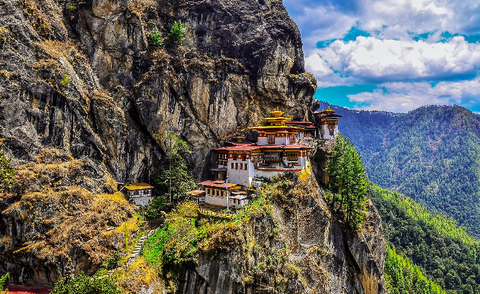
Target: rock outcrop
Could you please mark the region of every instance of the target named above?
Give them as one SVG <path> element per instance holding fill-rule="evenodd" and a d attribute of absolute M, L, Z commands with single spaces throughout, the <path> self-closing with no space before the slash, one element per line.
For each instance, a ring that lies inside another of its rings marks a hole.
<path fill-rule="evenodd" d="M 0 22 L 1 70 L 3 78 L 0 82 L 0 136 L 6 139 L 2 148 L 19 163 L 31 162 L 44 147 L 66 150 L 75 158 L 88 157 L 106 165 L 115 178 L 122 180 L 148 179 L 162 159 L 162 137 L 170 132 L 189 142 L 193 150 L 192 165 L 198 169 L 193 173 L 200 176 L 209 150 L 240 127 L 256 123 L 272 108 L 278 106 L 300 117 L 307 117 L 312 106 L 316 80 L 304 71 L 301 35 L 280 1 L 164 1 L 144 0 L 36 1 L 1 0 Z M 186 30 L 186 37 L 183 46 L 175 45 L 167 35 L 175 20 L 181 20 Z M 148 43 L 153 29 L 158 29 L 166 45 L 156 49 Z"/>
<path fill-rule="evenodd" d="M 273 206 L 273 213 L 255 217 L 251 221 L 244 224 L 241 246 L 231 246 L 229 253 L 219 254 L 212 259 L 200 256 L 196 265 L 184 266 L 180 272 L 178 293 L 186 294 L 191 293 L 207 294 L 234 293 L 337 293 L 368 294 L 387 293 L 383 272 L 386 248 L 380 217 L 372 203 L 368 205 L 369 212 L 360 233 L 346 230 L 342 223 L 329 208 L 324 198 L 324 194 L 313 178 L 308 181 L 300 181 L 294 176 L 285 176 L 265 190 L 265 197 L 269 198 Z"/>

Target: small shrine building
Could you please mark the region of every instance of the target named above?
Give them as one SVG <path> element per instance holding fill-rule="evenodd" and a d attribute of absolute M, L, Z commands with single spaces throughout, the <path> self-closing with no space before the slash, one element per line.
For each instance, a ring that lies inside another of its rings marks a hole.
<path fill-rule="evenodd" d="M 119 190 L 124 192 L 136 205 L 143 206 L 147 206 L 151 200 L 153 195 L 152 194 L 154 187 L 146 183 L 133 183 L 126 185 L 122 186 Z"/>

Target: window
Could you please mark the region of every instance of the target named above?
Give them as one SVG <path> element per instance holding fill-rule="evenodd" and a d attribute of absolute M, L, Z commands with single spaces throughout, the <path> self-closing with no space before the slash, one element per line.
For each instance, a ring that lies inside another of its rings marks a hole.
<path fill-rule="evenodd" d="M 275 136 L 274 134 L 271 134 L 267 135 L 267 143 L 270 144 L 274 144 L 275 142 Z"/>
<path fill-rule="evenodd" d="M 240 164 L 240 170 L 244 169 L 243 168 L 243 164 L 241 162 Z"/>
<path fill-rule="evenodd" d="M 247 164 L 245 162 L 244 167 L 244 169 L 247 170 Z"/>
<path fill-rule="evenodd" d="M 296 152 L 288 152 L 287 155 L 287 159 L 290 161 L 298 161 L 298 153 Z"/>
<path fill-rule="evenodd" d="M 238 163 L 235 163 L 235 169 L 239 170 L 238 169 Z"/>
<path fill-rule="evenodd" d="M 290 142 L 291 144 L 296 142 L 296 138 L 295 134 L 291 134 L 290 137 Z"/>
<path fill-rule="evenodd" d="M 231 169 L 234 169 L 234 163 L 231 163 Z"/>

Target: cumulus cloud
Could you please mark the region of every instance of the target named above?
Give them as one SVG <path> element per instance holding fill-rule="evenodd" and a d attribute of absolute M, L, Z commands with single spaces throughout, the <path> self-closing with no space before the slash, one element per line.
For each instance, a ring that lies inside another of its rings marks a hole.
<path fill-rule="evenodd" d="M 405 112 L 423 105 L 436 104 L 458 104 L 480 109 L 480 41 L 480 2 L 476 0 L 376 0 L 284 0 L 285 5 L 299 26 L 304 40 L 305 62 L 306 70 L 315 75 L 319 89 L 338 86 L 377 85 L 377 90 L 347 96 L 358 108 Z"/>
<path fill-rule="evenodd" d="M 359 0 L 343 1 L 321 0 L 283 0 L 303 33 L 307 48 L 314 48 L 315 41 L 342 38 L 355 23 L 360 22 L 363 29 L 373 33 L 380 38 L 391 38 L 405 40 L 410 38 L 409 32 L 421 33 L 430 32 L 442 32 L 447 31 L 462 34 L 471 34 L 480 33 L 480 3 L 476 0 L 388 0 Z"/>
<path fill-rule="evenodd" d="M 422 41 L 383 40 L 372 37 L 359 37 L 354 41 L 347 42 L 335 41 L 327 47 L 310 51 L 306 59 L 306 68 L 315 75 L 320 82 L 327 83 L 337 80 L 336 73 L 341 73 L 345 77 L 352 77 L 367 83 L 379 83 L 391 81 L 408 81 L 431 80 L 436 81 L 444 79 L 473 78 L 477 75 L 480 64 L 480 44 L 467 43 L 463 37 L 458 36 L 445 43 L 430 43 Z M 341 80 L 339 85 L 345 84 Z"/>
<path fill-rule="evenodd" d="M 441 82 L 435 85 L 425 82 L 412 82 L 404 83 L 398 82 L 381 84 L 378 89 L 371 92 L 365 92 L 348 96 L 351 101 L 358 104 L 353 108 L 368 110 L 382 110 L 396 112 L 406 112 L 425 105 L 443 105 L 480 104 L 480 101 L 471 98 L 480 96 L 480 82 L 478 78 L 470 81 L 448 82 Z"/>

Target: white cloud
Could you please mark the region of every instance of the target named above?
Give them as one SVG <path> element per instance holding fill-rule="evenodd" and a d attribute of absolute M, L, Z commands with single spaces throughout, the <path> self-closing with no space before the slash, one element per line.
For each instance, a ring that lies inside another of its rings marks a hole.
<path fill-rule="evenodd" d="M 448 31 L 452 33 L 469 34 L 480 33 L 480 4 L 478 0 L 359 0 L 342 1 L 322 0 L 285 0 L 284 2 L 299 26 L 304 36 L 306 48 L 314 48 L 316 42 L 320 40 L 341 39 L 357 22 L 361 24 L 361 29 L 368 31 L 378 38 L 390 38 L 402 40 L 410 39 L 408 32 L 419 33 Z"/>
<path fill-rule="evenodd" d="M 478 78 L 470 81 L 452 82 L 441 82 L 433 86 L 427 82 L 387 83 L 379 85 L 380 88 L 372 92 L 365 92 L 348 96 L 351 101 L 359 104 L 354 109 L 375 110 L 380 110 L 396 112 L 406 112 L 425 105 L 449 105 L 466 103 L 471 104 L 480 104 L 480 83 Z M 472 99 L 472 97 L 478 97 L 478 99 Z"/>
<path fill-rule="evenodd" d="M 466 42 L 463 37 L 458 36 L 446 43 L 429 43 L 422 41 L 383 40 L 372 37 L 359 37 L 354 41 L 346 43 L 342 41 L 335 41 L 325 48 L 312 50 L 308 54 L 306 60 L 306 69 L 314 74 L 320 82 L 331 84 L 339 73 L 344 77 L 351 77 L 367 83 L 380 83 L 390 81 L 403 81 L 436 80 L 454 78 L 460 76 L 466 76 L 475 77 L 480 66 L 480 44 L 474 44 Z M 340 79 L 339 85 L 344 85 Z"/>
<path fill-rule="evenodd" d="M 303 36 L 307 70 L 315 75 L 318 87 L 345 86 L 354 86 L 358 84 L 369 84 L 378 85 L 377 90 L 348 96 L 360 108 L 393 111 L 408 111 L 423 105 L 436 104 L 448 104 L 473 105 L 480 109 L 480 42 L 469 43 L 460 35 L 447 41 L 443 40 L 442 33 L 470 35 L 480 33 L 480 0 L 474 0 L 291 0 L 283 0 L 299 26 Z M 370 37 L 357 36 L 356 40 L 348 42 L 341 39 L 351 40 L 355 36 L 347 35 L 353 26 L 358 30 L 370 33 Z M 338 40 L 321 49 L 316 48 L 317 41 Z M 421 35 L 421 41 L 414 41 L 414 36 Z M 434 86 L 430 85 L 431 81 L 439 82 Z"/>
<path fill-rule="evenodd" d="M 356 24 L 356 18 L 346 14 L 336 11 L 332 6 L 326 7 L 321 6 L 316 8 L 304 7 L 301 15 L 295 19 L 296 22 L 302 30 L 304 43 L 306 48 L 315 48 L 316 44 L 319 40 L 326 40 L 338 38 L 347 32 L 350 28 Z"/>
<path fill-rule="evenodd" d="M 317 54 L 313 54 L 311 55 L 305 59 L 306 69 L 309 73 L 311 73 L 318 79 L 320 79 L 326 76 L 334 74 L 333 70 L 332 70 L 326 62 Z"/>

